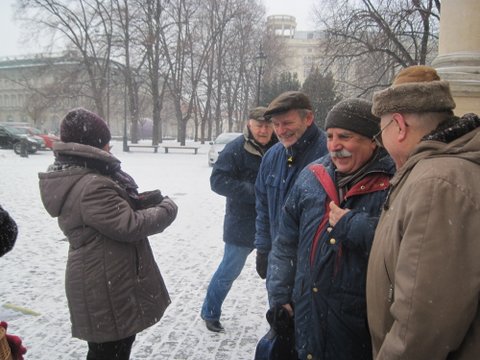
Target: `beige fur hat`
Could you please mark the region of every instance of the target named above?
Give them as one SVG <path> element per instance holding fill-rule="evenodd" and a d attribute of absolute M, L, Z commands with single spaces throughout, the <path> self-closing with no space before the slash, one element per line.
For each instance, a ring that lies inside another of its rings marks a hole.
<path fill-rule="evenodd" d="M 374 115 L 379 117 L 385 114 L 395 112 L 411 113 L 426 112 L 434 112 L 451 111 L 456 106 L 450 91 L 449 83 L 441 80 L 434 68 L 428 66 L 418 65 L 408 67 L 400 71 L 389 88 L 374 93 L 372 111 Z"/>

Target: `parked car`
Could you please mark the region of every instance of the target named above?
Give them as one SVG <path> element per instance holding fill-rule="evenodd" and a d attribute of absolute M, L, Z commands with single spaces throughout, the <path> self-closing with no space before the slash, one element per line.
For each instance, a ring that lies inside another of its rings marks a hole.
<path fill-rule="evenodd" d="M 219 135 L 215 140 L 210 142 L 210 148 L 208 152 L 208 165 L 213 166 L 217 160 L 219 152 L 223 150 L 226 144 L 243 134 L 238 132 L 226 132 Z"/>
<path fill-rule="evenodd" d="M 56 141 L 60 141 L 60 138 L 54 135 L 45 133 L 35 127 L 22 125 L 12 125 L 15 127 L 21 131 L 21 132 L 32 136 L 36 138 L 40 138 L 44 141 L 45 145 L 45 148 L 52 150 L 53 149 L 53 145 Z"/>
<path fill-rule="evenodd" d="M 45 147 L 44 141 L 41 139 L 36 139 L 28 134 L 24 134 L 16 128 L 10 125 L 0 124 L 0 147 L 5 148 L 12 148 L 19 155 L 21 151 L 21 142 L 24 138 L 27 142 L 27 149 L 28 153 L 32 154 Z"/>

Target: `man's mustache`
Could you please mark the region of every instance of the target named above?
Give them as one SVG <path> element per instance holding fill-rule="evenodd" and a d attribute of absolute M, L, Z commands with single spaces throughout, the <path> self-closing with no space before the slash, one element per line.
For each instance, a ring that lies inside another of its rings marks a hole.
<path fill-rule="evenodd" d="M 345 149 L 343 149 L 339 151 L 333 151 L 329 152 L 329 153 L 331 157 L 340 158 L 344 158 L 351 157 L 352 155 L 352 153 Z"/>

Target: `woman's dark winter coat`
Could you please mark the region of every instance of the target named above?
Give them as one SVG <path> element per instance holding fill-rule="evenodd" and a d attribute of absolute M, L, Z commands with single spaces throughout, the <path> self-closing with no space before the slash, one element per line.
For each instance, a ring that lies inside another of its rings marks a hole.
<path fill-rule="evenodd" d="M 371 344 L 367 323 L 365 291 L 367 264 L 375 229 L 387 192 L 388 183 L 394 172 L 394 164 L 385 151 L 381 150 L 381 158 L 371 165 L 367 175 L 349 189 L 339 206 L 350 209 L 333 228 L 329 227 L 328 213 L 330 198 L 312 170 L 310 165 L 302 171 L 294 185 L 287 200 L 282 214 L 278 236 L 275 240 L 270 254 L 267 284 L 271 306 L 293 303 L 295 317 L 296 343 L 299 359 L 332 360 L 371 359 Z M 314 163 L 325 168 L 327 176 L 335 183 L 334 167 L 329 154 Z M 314 247 L 314 239 L 319 233 L 317 242 Z"/>
<path fill-rule="evenodd" d="M 159 205 L 137 211 L 132 199 L 127 193 L 126 189 L 111 178 L 94 169 L 78 166 L 72 166 L 39 174 L 41 198 L 46 209 L 52 217 L 57 217 L 60 228 L 66 236 L 70 244 L 69 248 L 65 282 L 67 299 L 71 317 L 73 336 L 90 342 L 100 343 L 124 339 L 141 331 L 159 321 L 170 302 L 169 296 L 161 275 L 153 256 L 147 236 L 162 232 L 176 218 L 176 206 L 171 204 L 171 200 L 163 200 Z M 74 156 L 92 160 L 112 166 L 118 165 L 119 161 L 109 153 L 94 147 L 73 143 L 63 143 L 59 142 L 54 145 L 55 155 Z"/>
<path fill-rule="evenodd" d="M 259 146 L 253 139 L 247 128 L 243 134 L 228 144 L 224 148 L 220 153 L 218 159 L 213 168 L 210 179 L 211 189 L 218 194 L 226 197 L 226 207 L 224 221 L 224 227 L 223 238 L 224 242 L 245 247 L 253 248 L 255 233 L 255 220 L 256 216 L 255 205 L 255 193 L 254 186 L 258 171 L 264 152 L 277 142 L 275 135 L 268 145 L 264 147 Z"/>

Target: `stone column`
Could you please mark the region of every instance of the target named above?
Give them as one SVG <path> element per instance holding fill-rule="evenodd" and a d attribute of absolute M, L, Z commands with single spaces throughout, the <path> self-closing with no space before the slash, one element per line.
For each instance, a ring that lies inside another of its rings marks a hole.
<path fill-rule="evenodd" d="M 439 52 L 437 58 L 432 62 L 432 66 L 436 68 L 441 78 L 450 82 L 451 91 L 456 103 L 455 114 L 460 115 L 470 112 L 480 114 L 480 0 L 443 0 L 441 4 Z"/>

